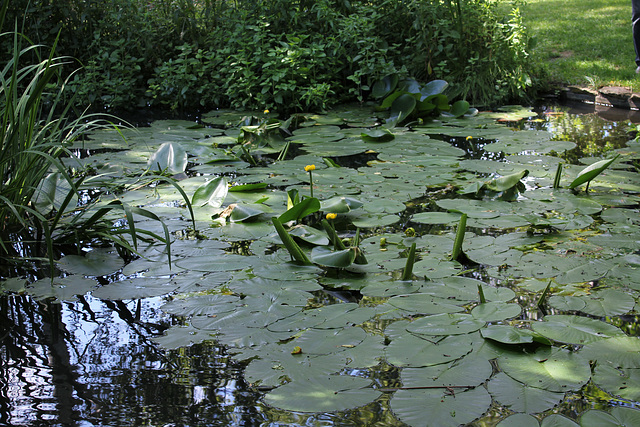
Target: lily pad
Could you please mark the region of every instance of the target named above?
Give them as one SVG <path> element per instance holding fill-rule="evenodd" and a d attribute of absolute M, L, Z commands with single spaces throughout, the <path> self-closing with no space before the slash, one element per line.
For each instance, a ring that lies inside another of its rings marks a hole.
<path fill-rule="evenodd" d="M 449 392 L 446 388 L 433 390 L 400 390 L 395 393 L 390 402 L 391 409 L 400 420 L 410 426 L 424 426 L 427 421 L 431 425 L 445 427 L 455 427 L 469 423 L 483 414 L 488 410 L 491 403 L 491 397 L 484 387 L 477 387 L 467 391 L 459 391 Z"/>
<path fill-rule="evenodd" d="M 340 411 L 359 407 L 367 404 L 379 397 L 380 393 L 371 388 L 371 381 L 363 378 L 333 375 L 312 377 L 304 381 L 294 381 L 284 385 L 268 393 L 263 399 L 266 404 L 282 409 L 299 412 L 325 412 Z"/>
<path fill-rule="evenodd" d="M 572 344 L 585 344 L 604 339 L 619 336 L 624 334 L 619 328 L 599 320 L 583 317 L 568 315 L 550 315 L 545 317 L 543 322 L 534 322 L 532 325 L 534 331 L 546 337 L 555 341 Z"/>
<path fill-rule="evenodd" d="M 487 388 L 492 397 L 498 402 L 514 412 L 521 412 L 530 414 L 543 412 L 554 407 L 562 401 L 564 397 L 564 393 L 549 391 L 524 385 L 501 372 L 492 378 L 487 384 Z"/>

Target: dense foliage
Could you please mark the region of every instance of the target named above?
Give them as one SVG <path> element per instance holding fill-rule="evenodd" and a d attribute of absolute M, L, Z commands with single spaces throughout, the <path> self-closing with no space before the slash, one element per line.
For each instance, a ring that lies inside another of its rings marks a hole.
<path fill-rule="evenodd" d="M 93 0 L 17 0 L 10 3 L 7 22 L 17 22 L 34 42 L 52 46 L 57 32 L 62 33 L 56 54 L 76 57 L 79 63 L 67 65 L 69 74 L 80 65 L 84 68 L 72 77 L 69 86 L 78 104 L 111 109 L 152 104 L 182 109 L 220 107 L 274 109 L 285 112 L 322 109 L 338 102 L 366 99 L 374 81 L 392 73 L 424 80 L 443 79 L 451 83 L 449 96 L 464 98 L 479 106 L 523 98 L 532 87 L 532 62 L 527 53 L 529 41 L 520 18 L 517 0 L 377 0 L 373 1 L 321 0 L 218 1 L 214 0 L 116 0 L 109 2 Z M 10 52 L 11 46 L 3 45 L 2 53 Z"/>

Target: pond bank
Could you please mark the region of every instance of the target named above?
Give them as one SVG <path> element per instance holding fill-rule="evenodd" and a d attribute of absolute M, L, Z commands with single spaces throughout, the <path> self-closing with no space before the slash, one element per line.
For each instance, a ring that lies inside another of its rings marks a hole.
<path fill-rule="evenodd" d="M 629 87 L 607 86 L 596 90 L 582 86 L 570 85 L 560 89 L 557 93 L 551 96 L 558 98 L 560 102 L 571 105 L 576 104 L 584 104 L 575 106 L 579 109 L 586 108 L 587 112 L 594 112 L 606 119 L 618 121 L 623 120 L 629 120 L 635 123 L 640 122 L 640 93 L 634 93 Z"/>

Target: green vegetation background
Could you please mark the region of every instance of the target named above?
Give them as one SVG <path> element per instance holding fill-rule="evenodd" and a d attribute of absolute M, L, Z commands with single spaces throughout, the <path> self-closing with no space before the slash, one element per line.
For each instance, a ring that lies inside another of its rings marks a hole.
<path fill-rule="evenodd" d="M 179 109 L 227 107 L 277 110 L 285 115 L 297 111 L 321 110 L 337 103 L 366 100 L 374 82 L 391 73 L 426 81 L 444 79 L 450 83 L 448 96 L 453 99 L 466 99 L 479 107 L 521 101 L 531 95 L 537 84 L 537 63 L 528 56 L 529 42 L 518 10 L 523 0 L 148 0 L 115 0 L 107 2 L 95 0 L 4 0 L 8 7 L 5 31 L 13 24 L 32 41 L 49 47 L 57 44 L 55 55 L 73 58 L 65 68 L 66 76 L 72 75 L 65 85 L 79 106 L 91 105 L 96 110 L 114 110 L 148 105 Z M 11 40 L 0 45 L 0 55 L 11 57 Z"/>
<path fill-rule="evenodd" d="M 640 91 L 640 77 L 635 72 L 636 67 L 631 28 L 631 0 L 528 0 L 521 10 L 526 25 L 530 34 L 536 38 L 536 46 L 533 53 L 548 71 L 548 82 L 554 84 L 572 84 L 598 88 L 604 86 L 617 86 L 630 87 L 635 92 Z"/>

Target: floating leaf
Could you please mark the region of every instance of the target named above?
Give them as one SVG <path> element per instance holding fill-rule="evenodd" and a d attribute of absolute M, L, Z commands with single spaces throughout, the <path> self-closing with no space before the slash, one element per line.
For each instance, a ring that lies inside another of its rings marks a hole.
<path fill-rule="evenodd" d="M 395 135 L 385 128 L 375 128 L 377 129 L 366 130 L 360 134 L 363 141 L 373 143 L 380 143 L 387 142 L 391 141 L 395 139 Z"/>
<path fill-rule="evenodd" d="M 498 366 L 510 377 L 528 386 L 555 392 L 564 392 L 581 388 L 590 378 L 591 370 L 588 361 L 573 352 L 562 349 L 544 346 L 539 348 L 533 354 L 523 353 L 507 353 L 498 358 Z"/>
<path fill-rule="evenodd" d="M 424 317 L 416 320 L 407 328 L 410 332 L 427 335 L 451 335 L 466 334 L 478 330 L 485 325 L 484 321 L 478 320 L 467 314 L 454 313 L 452 314 L 440 314 Z"/>
<path fill-rule="evenodd" d="M 507 374 L 500 372 L 487 383 L 487 388 L 495 400 L 506 407 L 515 412 L 534 413 L 540 413 L 552 408 L 562 401 L 564 397 L 564 393 L 554 392 L 527 386 L 511 378 Z"/>
<path fill-rule="evenodd" d="M 619 328 L 599 320 L 583 317 L 568 315 L 550 315 L 545 317 L 543 322 L 533 322 L 532 327 L 534 331 L 552 340 L 565 343 L 574 344 L 585 344 L 611 337 L 622 335 L 623 333 Z"/>
<path fill-rule="evenodd" d="M 331 375 L 333 376 L 316 376 L 303 381 L 294 381 L 284 385 L 266 394 L 263 401 L 267 404 L 281 409 L 299 412 L 326 412 L 341 411 L 358 407 L 365 405 L 378 398 L 381 394 L 370 387 L 372 381 L 355 377 Z"/>
<path fill-rule="evenodd" d="M 108 250 L 94 249 L 84 256 L 76 255 L 67 255 L 61 258 L 57 263 L 58 267 L 70 273 L 78 274 L 97 277 L 114 273 L 124 266 L 124 260 L 118 256 L 117 252 Z"/>
<path fill-rule="evenodd" d="M 458 391 L 454 389 L 453 393 L 446 389 L 406 390 L 398 390 L 391 399 L 390 406 L 395 415 L 404 423 L 411 426 L 417 426 L 431 425 L 441 427 L 456 427 L 460 425 L 466 425 L 486 412 L 491 404 L 491 397 L 484 387 L 479 387 L 466 391 Z"/>
<path fill-rule="evenodd" d="M 591 409 L 587 411 L 580 416 L 580 427 L 609 427 L 632 426 L 640 425 L 640 411 L 636 409 L 620 407 L 613 407 L 610 414 L 600 410 Z"/>

